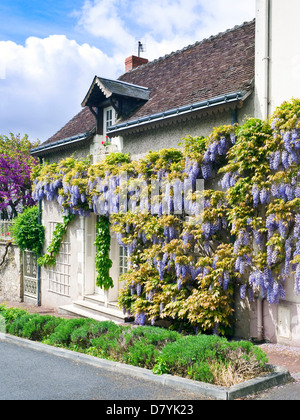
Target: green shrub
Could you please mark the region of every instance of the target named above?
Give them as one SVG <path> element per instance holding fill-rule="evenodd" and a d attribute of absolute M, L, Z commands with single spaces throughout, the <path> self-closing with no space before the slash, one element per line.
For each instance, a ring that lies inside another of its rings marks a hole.
<path fill-rule="evenodd" d="M 13 228 L 12 227 L 14 241 L 22 251 L 27 250 L 34 252 L 37 256 L 41 254 L 44 242 L 44 228 L 39 222 L 38 206 L 34 206 L 26 209 L 22 214 L 18 215 L 14 221 Z"/>
<path fill-rule="evenodd" d="M 127 331 L 127 336 L 132 343 L 137 340 L 141 340 L 149 345 L 152 344 L 159 347 L 163 347 L 166 343 L 177 341 L 181 336 L 178 332 L 174 331 L 167 330 L 162 328 L 148 326 L 139 327 L 133 328 Z"/>
<path fill-rule="evenodd" d="M 190 378 L 199 381 L 225 386 L 229 386 L 257 376 L 266 371 L 267 356 L 260 348 L 247 341 L 236 341 L 230 342 L 223 338 L 213 335 L 183 336 L 177 332 L 155 327 L 142 327 L 120 326 L 111 321 L 98 322 L 93 319 L 80 318 L 72 319 L 57 318 L 47 315 L 31 314 L 19 308 L 8 308 L 4 305 L 0 305 L 0 317 L 4 319 L 7 333 L 32 340 L 41 341 L 50 345 L 61 346 L 82 351 L 91 355 L 121 362 L 150 369 L 157 374 L 167 373 Z"/>
<path fill-rule="evenodd" d="M 154 367 L 155 362 L 159 355 L 159 349 L 152 344 L 147 344 L 141 341 L 137 341 L 133 346 L 128 347 L 127 351 L 122 354 L 122 361 L 125 363 L 136 366 L 143 367 L 150 369 Z"/>
<path fill-rule="evenodd" d="M 1 316 L 5 319 L 7 325 L 8 325 L 23 315 L 28 314 L 28 312 L 27 311 L 20 308 L 8 308 L 6 305 L 2 304 L 4 305 L 0 305 L 0 312 Z"/>
<path fill-rule="evenodd" d="M 76 329 L 72 332 L 70 339 L 72 345 L 76 347 L 82 348 L 86 348 L 90 346 L 93 339 L 99 337 L 104 334 L 111 332 L 115 332 L 119 331 L 119 327 L 112 321 L 104 321 L 100 322 L 96 321 L 86 322 L 83 326 Z"/>
<path fill-rule="evenodd" d="M 124 327 L 115 325 L 115 327 L 111 324 L 106 323 L 104 326 L 101 322 L 98 326 L 94 328 L 94 336 L 91 340 L 91 347 L 95 353 L 96 351 L 99 357 L 107 358 L 113 360 L 120 360 L 120 354 L 122 354 L 122 350 L 124 342 L 124 334 L 128 327 Z"/>
<path fill-rule="evenodd" d="M 185 377 L 200 381 L 211 383 L 216 383 L 216 376 L 220 371 L 224 372 L 226 369 L 244 372 L 245 377 L 249 378 L 259 374 L 264 368 L 267 361 L 267 357 L 259 348 L 255 347 L 252 343 L 244 341 L 234 342 L 228 342 L 225 338 L 221 338 L 217 336 L 198 335 L 184 337 L 172 343 L 167 344 L 161 351 L 160 355 L 154 368 L 154 373 L 168 373 Z M 230 381 L 224 375 L 224 381 Z"/>
<path fill-rule="evenodd" d="M 70 345 L 71 341 L 71 336 L 74 331 L 79 328 L 85 326 L 89 325 L 95 321 L 93 319 L 85 318 L 76 318 L 72 319 L 63 319 L 55 329 L 53 333 L 49 336 L 48 340 L 48 344 L 57 346 L 60 345 L 66 347 Z"/>
<path fill-rule="evenodd" d="M 25 337 L 24 332 L 23 332 L 25 327 L 28 322 L 29 324 L 31 320 L 34 315 L 27 313 L 17 318 L 13 321 L 12 321 L 10 325 L 7 326 L 7 332 L 12 335 L 15 335 L 21 337 Z"/>
<path fill-rule="evenodd" d="M 62 321 L 63 323 L 63 319 L 59 317 L 50 316 L 48 320 L 48 317 L 47 320 L 43 326 L 43 332 L 44 330 L 43 336 L 44 336 L 43 340 L 47 339 L 49 336 L 53 334 L 56 328 Z"/>
<path fill-rule="evenodd" d="M 15 319 L 15 320 L 8 325 L 7 330 L 8 333 L 35 341 L 42 341 L 47 338 L 48 335 L 53 333 L 55 328 L 61 323 L 61 319 L 53 317 L 48 315 L 31 314 L 27 313 Z"/>
<path fill-rule="evenodd" d="M 195 363 L 190 366 L 192 367 L 188 367 L 187 370 L 188 377 L 193 378 L 193 380 L 209 383 L 213 383 L 214 382 L 214 378 L 213 374 L 209 365 L 206 361 L 201 361 Z"/>
<path fill-rule="evenodd" d="M 89 354 L 96 356 L 127 363 L 133 365 L 149 368 L 153 368 L 158 357 L 160 350 L 166 343 L 174 341 L 180 337 L 179 333 L 174 331 L 170 331 L 155 327 L 123 327 L 112 324 L 107 324 L 108 328 L 103 330 L 104 323 L 100 323 L 93 327 L 93 338 L 91 338 L 91 347 L 87 350 Z"/>
<path fill-rule="evenodd" d="M 226 345 L 227 341 L 224 339 L 217 336 L 197 335 L 199 336 L 187 336 L 180 339 L 175 342 L 166 345 L 162 350 L 160 357 L 160 361 L 166 363 L 170 371 L 177 369 L 182 369 L 186 370 L 186 367 L 194 363 L 204 361 L 208 359 L 214 359 L 217 355 L 217 349 L 222 344 Z"/>

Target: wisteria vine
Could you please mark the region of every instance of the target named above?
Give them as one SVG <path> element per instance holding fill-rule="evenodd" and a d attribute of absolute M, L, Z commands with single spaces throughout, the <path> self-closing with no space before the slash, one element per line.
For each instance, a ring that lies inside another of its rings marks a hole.
<path fill-rule="evenodd" d="M 168 149 L 152 152 L 135 163 L 127 154 L 115 153 L 96 165 L 70 158 L 56 164 L 38 167 L 34 173 L 34 199 L 56 200 L 63 208 L 66 214 L 88 216 L 91 212 L 108 218 L 119 242 L 130 253 L 130 266 L 128 272 L 122 276 L 123 288 L 120 293 L 119 304 L 125 311 L 135 315 L 137 323 L 142 324 L 148 320 L 153 323 L 162 318 L 174 321 L 183 321 L 203 330 L 225 333 L 232 323 L 232 301 L 235 288 L 239 287 L 241 298 L 252 300 L 259 294 L 273 305 L 285 298 L 286 282 L 294 280 L 295 294 L 300 294 L 300 182 L 300 100 L 292 100 L 277 108 L 269 122 L 251 118 L 241 126 L 222 126 L 213 130 L 209 137 L 185 138 L 181 149 Z M 201 208 L 197 199 L 197 179 L 205 179 L 205 189 Z M 201 222 L 197 217 L 202 212 Z M 189 186 L 186 194 L 185 185 Z"/>

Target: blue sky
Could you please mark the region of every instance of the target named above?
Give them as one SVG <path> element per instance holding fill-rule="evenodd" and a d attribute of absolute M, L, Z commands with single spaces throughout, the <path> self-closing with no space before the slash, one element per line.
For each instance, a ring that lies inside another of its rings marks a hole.
<path fill-rule="evenodd" d="M 146 47 L 143 56 L 151 60 L 172 52 L 249 20 L 255 18 L 255 0 L 63 0 L 0 0 L 0 134 L 16 133 L 27 134 L 34 140 L 38 137 L 42 143 L 58 130 L 81 109 L 80 105 L 90 85 L 95 74 L 105 77 L 116 78 L 124 72 L 125 57 L 137 53 L 137 41 L 142 40 Z"/>
<path fill-rule="evenodd" d="M 45 37 L 51 34 L 64 34 L 74 37 L 74 25 L 76 21 L 74 16 L 71 13 L 82 5 L 82 0 L 67 0 L 63 1 L 51 0 L 1 0 L 0 7 L 1 24 L 0 29 L 0 39 L 3 41 L 13 41 L 19 44 L 24 44 L 26 39 L 30 36 Z"/>

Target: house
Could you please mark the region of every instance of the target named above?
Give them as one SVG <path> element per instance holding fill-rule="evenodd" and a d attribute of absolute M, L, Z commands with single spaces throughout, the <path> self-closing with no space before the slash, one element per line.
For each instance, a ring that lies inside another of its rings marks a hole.
<path fill-rule="evenodd" d="M 242 122 L 248 116 L 253 114 L 254 105 L 253 96 L 255 22 L 250 22 L 149 63 L 144 59 L 133 56 L 126 60 L 126 72 L 117 80 L 109 80 L 96 75 L 82 103 L 83 110 L 53 136 L 32 152 L 33 155 L 51 162 L 73 154 L 80 159 L 92 154 L 94 163 L 103 159 L 106 153 L 118 150 L 131 155 L 134 160 L 151 150 L 157 150 L 167 147 L 177 147 L 182 138 L 188 135 L 208 134 L 213 127 L 238 121 Z M 119 276 L 126 268 L 126 257 L 116 240 L 112 237 L 111 258 L 114 262 L 111 272 L 115 286 L 109 293 L 99 290 L 95 283 L 96 275 L 94 266 L 95 254 L 95 217 L 84 218 L 78 217 L 63 244 L 59 262 L 54 268 L 42 270 L 42 300 L 43 304 L 65 308 L 81 300 L 81 307 L 95 308 L 93 304 L 101 302 L 105 305 L 98 310 L 118 315 L 115 305 L 118 297 Z M 47 245 L 51 238 L 56 222 L 61 221 L 61 211 L 55 203 L 44 201 L 43 206 L 43 223 L 46 229 Z M 111 145 L 103 146 L 108 136 L 111 140 Z"/>
<path fill-rule="evenodd" d="M 298 58 L 289 42 L 294 33 L 287 31 L 278 39 L 276 30 L 282 25 L 281 18 L 295 19 L 297 15 L 278 0 L 272 2 L 265 0 L 257 0 L 257 16 L 255 21 L 245 23 L 232 29 L 150 62 L 144 58 L 132 56 L 125 60 L 125 73 L 115 80 L 95 76 L 82 103 L 83 110 L 43 144 L 32 151 L 33 155 L 51 162 L 57 161 L 70 155 L 81 158 L 91 155 L 94 163 L 101 161 L 109 152 L 118 151 L 129 154 L 136 160 L 149 151 L 178 146 L 181 139 L 186 136 L 208 135 L 214 127 L 225 124 L 242 123 L 249 116 L 267 118 L 275 107 L 285 99 L 299 95 L 300 84 L 296 70 L 284 68 L 284 82 L 278 67 L 285 55 L 294 56 L 293 61 L 297 68 Z M 111 254 L 113 265 L 111 272 L 115 287 L 107 292 L 96 287 L 95 256 L 95 215 L 88 218 L 78 216 L 64 240 L 56 267 L 41 269 L 42 303 L 85 316 L 92 316 L 99 320 L 108 317 L 123 321 L 125 316 L 116 306 L 119 288 L 119 275 L 127 271 L 127 254 L 112 237 Z M 242 302 L 237 309 L 236 335 L 300 345 L 300 299 L 288 291 L 287 300 L 275 308 L 258 298 L 257 305 Z M 56 223 L 61 221 L 61 210 L 55 202 L 43 201 L 43 223 L 46 229 L 46 247 L 49 243 Z M 300 11 L 297 0 L 293 0 L 293 10 Z M 249 323 L 241 323 L 239 319 L 249 319 Z M 292 25 L 285 23 L 290 30 Z"/>

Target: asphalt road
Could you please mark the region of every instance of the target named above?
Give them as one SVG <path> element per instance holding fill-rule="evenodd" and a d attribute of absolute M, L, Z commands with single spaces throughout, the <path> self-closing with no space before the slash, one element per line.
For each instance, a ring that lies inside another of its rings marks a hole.
<path fill-rule="evenodd" d="M 0 400 L 123 400 L 200 400 L 201 396 L 172 388 L 128 375 L 109 371 L 47 353 L 28 348 L 12 343 L 0 340 Z"/>

